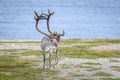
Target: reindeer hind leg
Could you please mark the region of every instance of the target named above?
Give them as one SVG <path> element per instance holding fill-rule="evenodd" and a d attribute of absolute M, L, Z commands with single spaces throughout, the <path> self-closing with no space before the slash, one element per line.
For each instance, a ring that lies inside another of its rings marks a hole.
<path fill-rule="evenodd" d="M 57 48 L 56 50 L 56 57 L 55 62 L 55 66 L 59 66 L 58 59 L 59 52 Z"/>

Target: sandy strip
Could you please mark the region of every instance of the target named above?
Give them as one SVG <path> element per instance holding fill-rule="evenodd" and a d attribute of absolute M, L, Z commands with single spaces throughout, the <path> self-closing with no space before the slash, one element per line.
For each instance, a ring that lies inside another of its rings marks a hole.
<path fill-rule="evenodd" d="M 89 48 L 92 50 L 104 50 L 102 51 L 107 50 L 120 50 L 120 44 L 108 44 L 110 45 L 99 46 Z"/>

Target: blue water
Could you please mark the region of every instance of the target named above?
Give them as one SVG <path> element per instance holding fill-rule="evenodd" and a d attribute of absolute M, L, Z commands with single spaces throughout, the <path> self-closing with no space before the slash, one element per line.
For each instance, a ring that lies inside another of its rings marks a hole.
<path fill-rule="evenodd" d="M 52 31 L 56 31 L 60 33 L 62 33 L 63 29 L 65 32 L 65 37 L 64 35 L 63 39 L 73 38 L 90 39 L 107 39 L 105 38 L 114 39 L 120 39 L 120 0 L 0 0 L 0 39 L 3 40 L 10 40 L 25 39 L 29 40 L 30 39 L 35 40 L 40 39 L 44 36 L 38 32 L 37 31 L 35 28 L 34 11 L 35 9 L 39 14 L 43 12 L 46 13 L 47 13 L 48 8 L 56 13 L 51 17 L 50 22 L 51 29 Z M 45 21 L 42 21 L 39 25 L 42 31 L 47 32 L 46 27 L 46 25 Z"/>

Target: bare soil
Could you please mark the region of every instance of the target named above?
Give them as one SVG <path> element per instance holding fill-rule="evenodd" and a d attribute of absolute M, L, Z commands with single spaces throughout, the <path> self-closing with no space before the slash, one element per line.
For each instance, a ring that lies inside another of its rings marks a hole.
<path fill-rule="evenodd" d="M 89 79 L 98 80 L 102 78 L 120 78 L 120 71 L 115 70 L 111 67 L 114 66 L 119 66 L 120 68 L 120 58 L 107 58 L 91 59 L 81 59 L 69 58 L 65 58 L 61 60 L 60 61 L 60 65 L 61 65 L 59 69 L 61 71 L 60 76 L 63 77 L 67 78 L 71 80 L 76 80 L 85 79 Z M 111 76 L 96 76 L 95 74 L 99 72 L 103 72 L 109 74 L 113 75 Z M 112 60 L 118 61 L 116 62 L 112 62 Z"/>

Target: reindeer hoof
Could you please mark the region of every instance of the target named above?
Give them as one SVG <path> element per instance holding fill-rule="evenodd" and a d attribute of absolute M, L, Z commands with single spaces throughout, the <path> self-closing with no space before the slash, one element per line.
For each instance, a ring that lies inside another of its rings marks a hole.
<path fill-rule="evenodd" d="M 47 67 L 43 66 L 43 70 L 44 69 Z"/>
<path fill-rule="evenodd" d="M 54 64 L 54 68 L 55 68 L 59 67 L 59 64 Z"/>

